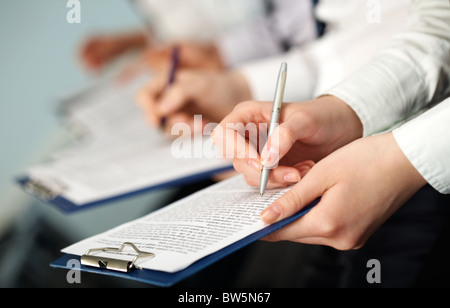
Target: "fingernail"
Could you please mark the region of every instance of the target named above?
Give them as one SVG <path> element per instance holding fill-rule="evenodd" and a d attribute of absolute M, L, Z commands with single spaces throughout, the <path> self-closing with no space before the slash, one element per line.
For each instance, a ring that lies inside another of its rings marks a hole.
<path fill-rule="evenodd" d="M 296 173 L 289 173 L 284 176 L 284 181 L 288 183 L 298 183 L 300 180 L 300 176 Z"/>
<path fill-rule="evenodd" d="M 278 160 L 279 154 L 277 150 L 271 147 L 268 150 L 264 149 L 261 155 L 262 164 L 266 167 L 270 167 L 274 165 L 275 165 Z"/>
<path fill-rule="evenodd" d="M 252 159 L 251 158 L 248 162 L 248 166 L 249 165 L 255 169 L 259 171 L 261 170 L 261 168 L 260 164 L 256 161 Z"/>
<path fill-rule="evenodd" d="M 261 220 L 266 223 L 269 224 L 276 222 L 276 221 L 279 217 L 281 214 L 281 212 L 279 208 L 276 204 L 272 204 L 264 210 L 261 214 Z"/>

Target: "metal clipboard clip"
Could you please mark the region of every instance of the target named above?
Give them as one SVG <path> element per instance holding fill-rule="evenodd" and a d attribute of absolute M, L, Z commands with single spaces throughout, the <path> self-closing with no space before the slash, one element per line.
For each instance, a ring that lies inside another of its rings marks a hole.
<path fill-rule="evenodd" d="M 129 272 L 135 269 L 141 269 L 136 264 L 137 260 L 143 258 L 153 258 L 155 255 L 152 253 L 140 251 L 133 243 L 129 242 L 125 242 L 118 248 L 107 248 L 109 247 L 101 248 L 89 249 L 85 254 L 81 256 L 81 263 L 82 265 L 100 268 L 123 272 Z M 135 257 L 131 260 L 124 260 L 92 255 L 92 253 L 99 252 L 122 252 L 125 247 L 130 246 L 137 253 Z"/>
<path fill-rule="evenodd" d="M 52 189 L 40 182 L 35 180 L 29 179 L 26 183 L 24 188 L 27 193 L 35 195 L 42 199 L 44 201 L 50 201 L 54 199 L 61 194 L 59 193 L 61 192 L 54 190 L 56 189 Z"/>

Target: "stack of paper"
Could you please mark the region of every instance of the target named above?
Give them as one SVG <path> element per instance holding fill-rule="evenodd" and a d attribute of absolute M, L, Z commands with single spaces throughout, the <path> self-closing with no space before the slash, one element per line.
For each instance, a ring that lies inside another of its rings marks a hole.
<path fill-rule="evenodd" d="M 149 76 L 140 76 L 124 86 L 115 80 L 102 82 L 64 100 L 60 109 L 65 123 L 79 139 L 78 143 L 55 153 L 51 153 L 51 161 L 30 168 L 27 175 L 18 180 L 26 191 L 54 204 L 67 211 L 71 211 L 151 189 L 172 186 L 195 181 L 232 168 L 231 162 L 214 158 L 215 154 L 208 137 L 197 136 L 188 141 L 192 151 L 201 151 L 203 157 L 197 158 L 179 154 L 184 150 L 174 146 L 174 140 L 148 125 L 142 112 L 135 103 L 136 91 L 149 80 Z"/>
<path fill-rule="evenodd" d="M 316 200 L 296 214 L 275 224 L 269 226 L 263 223 L 260 218 L 261 211 L 286 192 L 290 188 L 269 190 L 261 197 L 257 188 L 248 187 L 242 175 L 238 175 L 202 190 L 150 214 L 64 248 L 62 257 L 52 262 L 51 266 L 58 268 L 73 269 L 73 264 L 78 264 L 78 270 L 131 279 L 160 286 L 170 286 L 210 265 L 218 260 L 298 219 L 309 211 L 319 201 Z M 116 251 L 126 243 L 135 245 L 139 252 L 133 249 Z M 83 258 L 88 258 L 94 262 L 83 263 Z M 121 263 L 126 265 L 119 269 Z M 136 258 L 143 254 L 143 258 Z"/>

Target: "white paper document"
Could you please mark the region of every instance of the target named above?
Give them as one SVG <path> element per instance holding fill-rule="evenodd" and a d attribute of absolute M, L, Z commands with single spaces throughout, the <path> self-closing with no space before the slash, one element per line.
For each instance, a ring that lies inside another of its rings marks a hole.
<path fill-rule="evenodd" d="M 230 161 L 215 158 L 215 151 L 208 136 L 192 136 L 181 143 L 178 136 L 169 137 L 147 123 L 144 115 L 135 102 L 136 91 L 144 84 L 148 82 L 148 76 L 141 76 L 125 86 L 112 81 L 101 83 L 65 100 L 62 107 L 65 123 L 77 134 L 81 133 L 81 141 L 51 154 L 51 159 L 44 163 L 30 168 L 27 172 L 31 185 L 28 189 L 32 194 L 35 187 L 42 188 L 52 196 L 60 196 L 76 205 L 83 205 L 116 197 L 164 184 L 191 176 L 223 170 L 232 165 Z M 186 155 L 185 150 L 176 146 L 180 144 L 191 150 L 193 156 Z"/>
<path fill-rule="evenodd" d="M 258 231 L 267 226 L 260 219 L 260 212 L 282 195 L 287 189 L 268 190 L 262 197 L 257 188 L 248 186 L 242 176 L 238 175 L 189 196 L 139 219 L 124 224 L 110 230 L 77 243 L 62 250 L 63 253 L 82 256 L 90 249 L 107 247 L 118 248 L 125 242 L 131 242 L 144 252 L 154 253 L 154 257 L 135 264 L 141 268 L 170 272 L 174 272 L 184 269 L 198 260 Z M 101 252 L 101 256 L 123 259 L 132 258 L 129 253 L 112 255 L 106 252 Z"/>
<path fill-rule="evenodd" d="M 32 181 L 36 182 L 77 205 L 81 205 L 119 196 L 128 193 L 198 174 L 212 172 L 231 166 L 230 162 L 225 160 L 212 158 L 177 158 L 177 153 L 172 148 L 172 142 L 166 139 L 158 140 L 154 138 L 149 138 L 92 151 L 78 155 L 72 155 L 30 168 L 28 172 L 29 177 Z M 193 148 L 210 148 L 208 138 L 196 140 L 191 140 Z"/>
<path fill-rule="evenodd" d="M 151 74 L 140 74 L 126 83 L 117 81 L 117 77 L 112 77 L 96 82 L 85 89 L 74 94 L 68 95 L 61 100 L 59 109 L 65 124 L 68 128 L 78 136 L 85 137 L 90 140 L 98 140 L 104 138 L 116 137 L 128 132 L 129 128 L 134 129 L 134 123 L 141 123 L 146 124 L 144 115 L 138 107 L 136 103 L 136 94 L 140 89 L 151 81 Z"/>

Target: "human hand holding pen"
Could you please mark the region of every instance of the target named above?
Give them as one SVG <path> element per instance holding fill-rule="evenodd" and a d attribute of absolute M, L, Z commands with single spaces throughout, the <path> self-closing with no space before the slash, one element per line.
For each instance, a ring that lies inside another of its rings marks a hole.
<path fill-rule="evenodd" d="M 179 63 L 180 50 L 179 46 L 174 46 L 172 51 L 171 60 L 171 65 L 169 71 L 169 75 L 168 80 L 166 85 L 166 89 L 163 90 L 165 91 L 169 87 L 175 82 L 175 77 Z M 166 125 L 167 119 L 164 117 L 162 117 L 160 123 L 160 127 L 164 129 L 165 125 Z"/>
<path fill-rule="evenodd" d="M 194 70 L 187 70 L 179 69 L 176 74 L 176 79 L 170 87 L 166 87 L 167 79 L 167 72 L 160 73 L 147 85 L 138 91 L 137 96 L 137 101 L 151 125 L 159 127 L 162 118 L 166 118 L 166 131 L 170 133 L 170 130 L 173 124 L 182 122 L 188 124 L 193 128 L 194 115 L 202 115 L 204 123 L 211 122 L 219 123 L 235 106 L 239 102 L 250 98 L 250 92 L 245 79 L 240 73 L 232 71 L 222 72 L 218 72 Z"/>
<path fill-rule="evenodd" d="M 287 63 L 283 62 L 281 65 L 277 83 L 275 93 L 273 106 L 269 125 L 268 134 L 269 138 L 273 132 L 278 124 L 281 113 L 287 76 Z M 260 179 L 260 195 L 263 195 L 265 191 L 270 174 L 270 170 L 272 166 L 263 166 L 262 167 Z"/>
<path fill-rule="evenodd" d="M 161 45 L 156 45 L 146 49 L 139 58 L 139 62 L 153 70 L 160 70 L 164 67 L 164 63 L 170 60 L 173 48 L 176 46 L 182 51 L 179 60 L 179 67 L 185 69 L 195 69 L 213 71 L 221 71 L 225 69 L 225 64 L 224 64 L 218 49 L 214 44 L 193 42 L 189 41 L 183 41 L 179 42 L 175 42 Z"/>
<path fill-rule="evenodd" d="M 182 41 L 180 42 L 173 42 L 162 44 L 150 44 L 141 52 L 137 58 L 126 66 L 119 77 L 122 82 L 126 82 L 134 77 L 143 71 L 150 71 L 159 74 L 166 74 L 169 66 L 173 60 L 174 49 L 178 50 L 177 68 L 185 70 L 187 69 L 220 72 L 226 69 L 218 49 L 214 44 L 193 42 L 189 41 Z"/>
<path fill-rule="evenodd" d="M 344 102 L 332 96 L 324 96 L 315 100 L 299 103 L 284 103 L 278 126 L 274 130 L 260 153 L 256 149 L 252 143 L 233 129 L 227 128 L 230 124 L 241 123 L 245 126 L 252 123 L 259 129 L 261 123 L 269 123 L 273 106 L 273 102 L 265 102 L 249 101 L 238 104 L 231 113 L 222 120 L 212 136 L 214 143 L 222 156 L 233 158 L 233 163 L 236 170 L 243 174 L 248 184 L 252 186 L 259 186 L 262 165 L 273 166 L 278 163 L 277 167 L 271 170 L 267 186 L 269 188 L 287 186 L 297 182 L 314 164 L 335 150 L 362 136 L 362 125 L 359 119 L 352 109 Z M 246 153 L 240 153 L 239 144 L 245 144 Z"/>
<path fill-rule="evenodd" d="M 238 152 L 236 145 L 246 139 L 235 131 L 230 134 L 218 133 L 226 130 L 227 123 L 256 123 L 269 121 L 272 104 L 268 102 L 248 102 L 240 104 L 219 125 L 212 136 L 214 144 L 222 150 L 224 155 L 235 154 L 233 161 L 235 169 L 243 175 L 250 186 L 258 186 L 262 160 L 266 159 L 270 164 L 279 161 L 279 165 L 271 171 L 268 187 L 281 187 L 295 184 L 288 192 L 265 209 L 261 214 L 261 219 L 269 225 L 294 214 L 314 200 L 321 197 L 320 202 L 305 216 L 268 236 L 264 240 L 275 241 L 285 240 L 311 244 L 327 245 L 342 250 L 356 249 L 362 246 L 376 229 L 387 219 L 426 182 L 409 162 L 399 148 L 391 133 L 362 139 L 362 125 L 355 113 L 343 102 L 331 96 L 325 96 L 313 101 L 284 105 L 278 132 L 273 134 L 260 156 L 251 144 L 245 147 L 246 153 Z M 275 153 L 270 150 L 275 148 L 280 149 Z"/>

